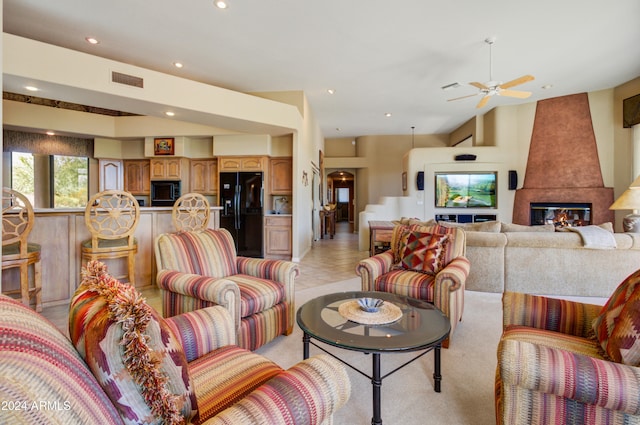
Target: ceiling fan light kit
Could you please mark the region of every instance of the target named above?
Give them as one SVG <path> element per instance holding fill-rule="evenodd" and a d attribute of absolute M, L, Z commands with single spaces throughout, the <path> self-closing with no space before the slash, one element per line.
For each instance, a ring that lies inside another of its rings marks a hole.
<path fill-rule="evenodd" d="M 471 82 L 469 84 L 479 89 L 479 93 L 459 97 L 447 100 L 451 101 L 463 99 L 483 94 L 482 98 L 476 106 L 477 109 L 484 107 L 488 102 L 492 96 L 503 96 L 524 99 L 531 96 L 531 92 L 526 91 L 510 90 L 510 88 L 523 84 L 535 79 L 532 75 L 525 75 L 505 83 L 493 79 L 492 66 L 492 46 L 495 41 L 495 37 L 490 37 L 484 40 L 489 46 L 489 80 L 487 83 Z"/>

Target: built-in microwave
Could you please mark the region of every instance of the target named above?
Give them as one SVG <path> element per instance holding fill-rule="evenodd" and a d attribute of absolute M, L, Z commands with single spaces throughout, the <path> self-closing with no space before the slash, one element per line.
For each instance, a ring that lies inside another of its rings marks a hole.
<path fill-rule="evenodd" d="M 151 181 L 151 206 L 172 206 L 181 195 L 181 181 L 168 181 L 164 180 L 162 181 Z"/>

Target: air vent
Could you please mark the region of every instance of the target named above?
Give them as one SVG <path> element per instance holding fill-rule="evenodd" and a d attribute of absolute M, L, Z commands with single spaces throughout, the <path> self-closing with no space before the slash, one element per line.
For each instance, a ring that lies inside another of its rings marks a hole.
<path fill-rule="evenodd" d="M 143 79 L 139 77 L 134 76 L 112 71 L 112 82 L 131 86 L 141 88 L 143 88 Z"/>

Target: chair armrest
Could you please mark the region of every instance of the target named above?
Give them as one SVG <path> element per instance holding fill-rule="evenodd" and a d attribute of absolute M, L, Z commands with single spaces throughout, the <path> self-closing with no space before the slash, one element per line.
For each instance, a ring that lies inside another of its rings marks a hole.
<path fill-rule="evenodd" d="M 438 272 L 435 278 L 435 291 L 451 292 L 463 288 L 470 270 L 470 262 L 465 256 L 460 256 L 455 258 L 446 266 Z"/>
<path fill-rule="evenodd" d="M 505 292 L 502 299 L 503 309 L 503 329 L 510 325 L 519 325 L 560 332 L 565 334 L 586 337 L 593 334 L 592 322 L 600 313 L 602 306 L 523 293 Z"/>
<path fill-rule="evenodd" d="M 178 339 L 180 340 L 188 362 L 190 362 L 216 349 L 224 346 L 236 344 L 236 330 L 234 321 L 229 312 L 224 306 L 213 306 L 164 319 L 166 324 L 171 328 Z"/>
<path fill-rule="evenodd" d="M 390 249 L 384 252 L 362 260 L 356 265 L 356 274 L 361 276 L 362 281 L 361 286 L 363 291 L 374 291 L 374 284 L 377 278 L 383 274 L 389 272 L 394 262 L 394 256 Z"/>
<path fill-rule="evenodd" d="M 586 404 L 600 406 L 606 409 L 625 412 L 632 415 L 640 415 L 640 404 L 636 401 L 640 400 L 640 368 L 634 367 L 523 341 L 505 340 L 498 345 L 498 377 L 504 384 L 516 386 L 530 390 L 554 395 Z"/>
<path fill-rule="evenodd" d="M 160 270 L 157 275 L 156 281 L 158 286 L 161 290 L 210 302 L 225 307 L 229 312 L 234 320 L 236 330 L 240 325 L 240 294 L 238 286 L 233 282 L 227 279 L 213 278 L 171 270 Z"/>
<path fill-rule="evenodd" d="M 347 402 L 350 396 L 351 386 L 345 367 L 338 361 L 325 354 L 320 354 L 301 362 L 268 381 L 237 403 L 204 423 L 208 425 L 219 424 L 233 425 L 240 424 L 320 424 L 331 418 L 334 413 Z"/>

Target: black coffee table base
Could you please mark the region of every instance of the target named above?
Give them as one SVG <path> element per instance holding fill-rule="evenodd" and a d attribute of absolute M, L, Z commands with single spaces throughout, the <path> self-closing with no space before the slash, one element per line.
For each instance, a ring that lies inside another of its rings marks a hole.
<path fill-rule="evenodd" d="M 381 360 L 379 352 L 366 353 L 372 355 L 372 374 L 371 376 L 348 363 L 311 340 L 311 336 L 305 332 L 303 336 L 303 355 L 304 359 L 309 358 L 309 346 L 312 345 L 340 361 L 344 364 L 372 381 L 373 409 L 372 425 L 382 425 L 381 410 L 381 394 L 382 380 L 428 353 L 434 351 L 434 371 L 433 375 L 435 392 L 441 392 L 441 343 L 428 348 L 418 355 L 381 377 Z"/>

